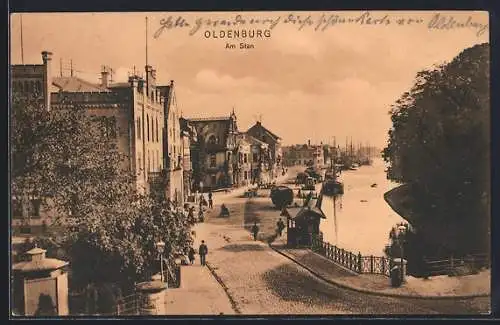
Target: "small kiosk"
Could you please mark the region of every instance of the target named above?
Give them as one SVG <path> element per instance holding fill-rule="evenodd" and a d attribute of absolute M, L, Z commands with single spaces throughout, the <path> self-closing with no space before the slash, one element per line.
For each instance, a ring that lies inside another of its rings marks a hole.
<path fill-rule="evenodd" d="M 319 227 L 321 218 L 326 219 L 325 215 L 320 208 L 320 204 L 321 200 L 310 198 L 305 201 L 304 206 L 295 213 L 287 213 L 290 215 L 287 219 L 287 247 L 310 247 L 312 244 L 312 239 L 320 234 Z"/>
<path fill-rule="evenodd" d="M 14 312 L 19 314 L 28 316 L 47 315 L 55 316 L 68 315 L 68 276 L 64 269 L 69 263 L 58 259 L 48 258 L 45 256 L 46 250 L 36 247 L 26 252 L 28 260 L 13 265 L 13 274 L 14 280 L 13 287 L 14 291 L 13 308 Z"/>

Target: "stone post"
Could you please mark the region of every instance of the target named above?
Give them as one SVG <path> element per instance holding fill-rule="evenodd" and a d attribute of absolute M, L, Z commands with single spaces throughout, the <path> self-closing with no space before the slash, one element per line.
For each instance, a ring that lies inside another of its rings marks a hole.
<path fill-rule="evenodd" d="M 395 258 L 393 260 L 393 266 L 399 266 L 401 269 L 401 283 L 404 283 L 407 269 L 407 259 Z"/>
<path fill-rule="evenodd" d="M 165 306 L 166 284 L 160 281 L 155 280 L 153 281 L 143 282 L 138 284 L 136 288 L 139 295 L 139 311 L 140 315 L 165 315 L 166 313 Z"/>

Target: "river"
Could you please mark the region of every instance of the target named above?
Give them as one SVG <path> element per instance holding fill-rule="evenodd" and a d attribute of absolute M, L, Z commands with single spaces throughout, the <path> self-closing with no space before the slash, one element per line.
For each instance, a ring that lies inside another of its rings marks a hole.
<path fill-rule="evenodd" d="M 405 220 L 395 213 L 384 200 L 383 194 L 399 184 L 387 180 L 385 170 L 386 166 L 382 158 L 374 158 L 372 166 L 362 166 L 357 170 L 342 171 L 340 179 L 344 184 L 344 195 L 335 200 L 335 212 L 334 208 L 334 198 L 324 196 L 321 208 L 328 218 L 321 221 L 320 229 L 323 233 L 324 240 L 339 247 L 355 253 L 361 252 L 362 255 L 384 256 L 383 250 L 389 241 L 388 235 L 390 230 L 395 224 Z M 376 182 L 376 188 L 372 186 Z"/>

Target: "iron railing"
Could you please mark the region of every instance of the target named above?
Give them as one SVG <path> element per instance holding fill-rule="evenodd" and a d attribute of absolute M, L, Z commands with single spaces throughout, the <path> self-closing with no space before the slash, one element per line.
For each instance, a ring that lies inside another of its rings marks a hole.
<path fill-rule="evenodd" d="M 336 246 L 317 238 L 312 238 L 312 245 L 311 249 L 315 252 L 352 271 L 362 274 L 379 274 L 387 276 L 390 276 L 390 271 L 393 265 L 390 258 L 375 256 L 362 256 L 361 253 L 356 254 Z"/>

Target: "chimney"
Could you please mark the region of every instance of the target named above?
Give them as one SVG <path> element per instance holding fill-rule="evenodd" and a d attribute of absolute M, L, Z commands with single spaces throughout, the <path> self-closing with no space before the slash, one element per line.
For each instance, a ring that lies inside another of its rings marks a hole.
<path fill-rule="evenodd" d="M 103 67 L 102 71 L 101 72 L 101 86 L 105 88 L 109 87 L 108 86 L 108 81 L 109 73 L 106 68 L 107 67 Z"/>
<path fill-rule="evenodd" d="M 44 87 L 43 92 L 44 98 L 44 102 L 46 110 L 50 110 L 50 93 L 51 85 L 52 81 L 51 68 L 52 53 L 48 51 L 43 51 L 41 54 L 44 67 Z"/>
<path fill-rule="evenodd" d="M 130 75 L 128 81 L 131 87 L 136 88 L 137 88 L 138 84 L 138 77 L 134 75 L 131 76 Z"/>
<path fill-rule="evenodd" d="M 172 87 L 174 84 L 174 80 L 170 80 L 170 86 Z"/>
<path fill-rule="evenodd" d="M 308 146 L 311 146 L 311 142 L 312 141 L 308 140 Z"/>

